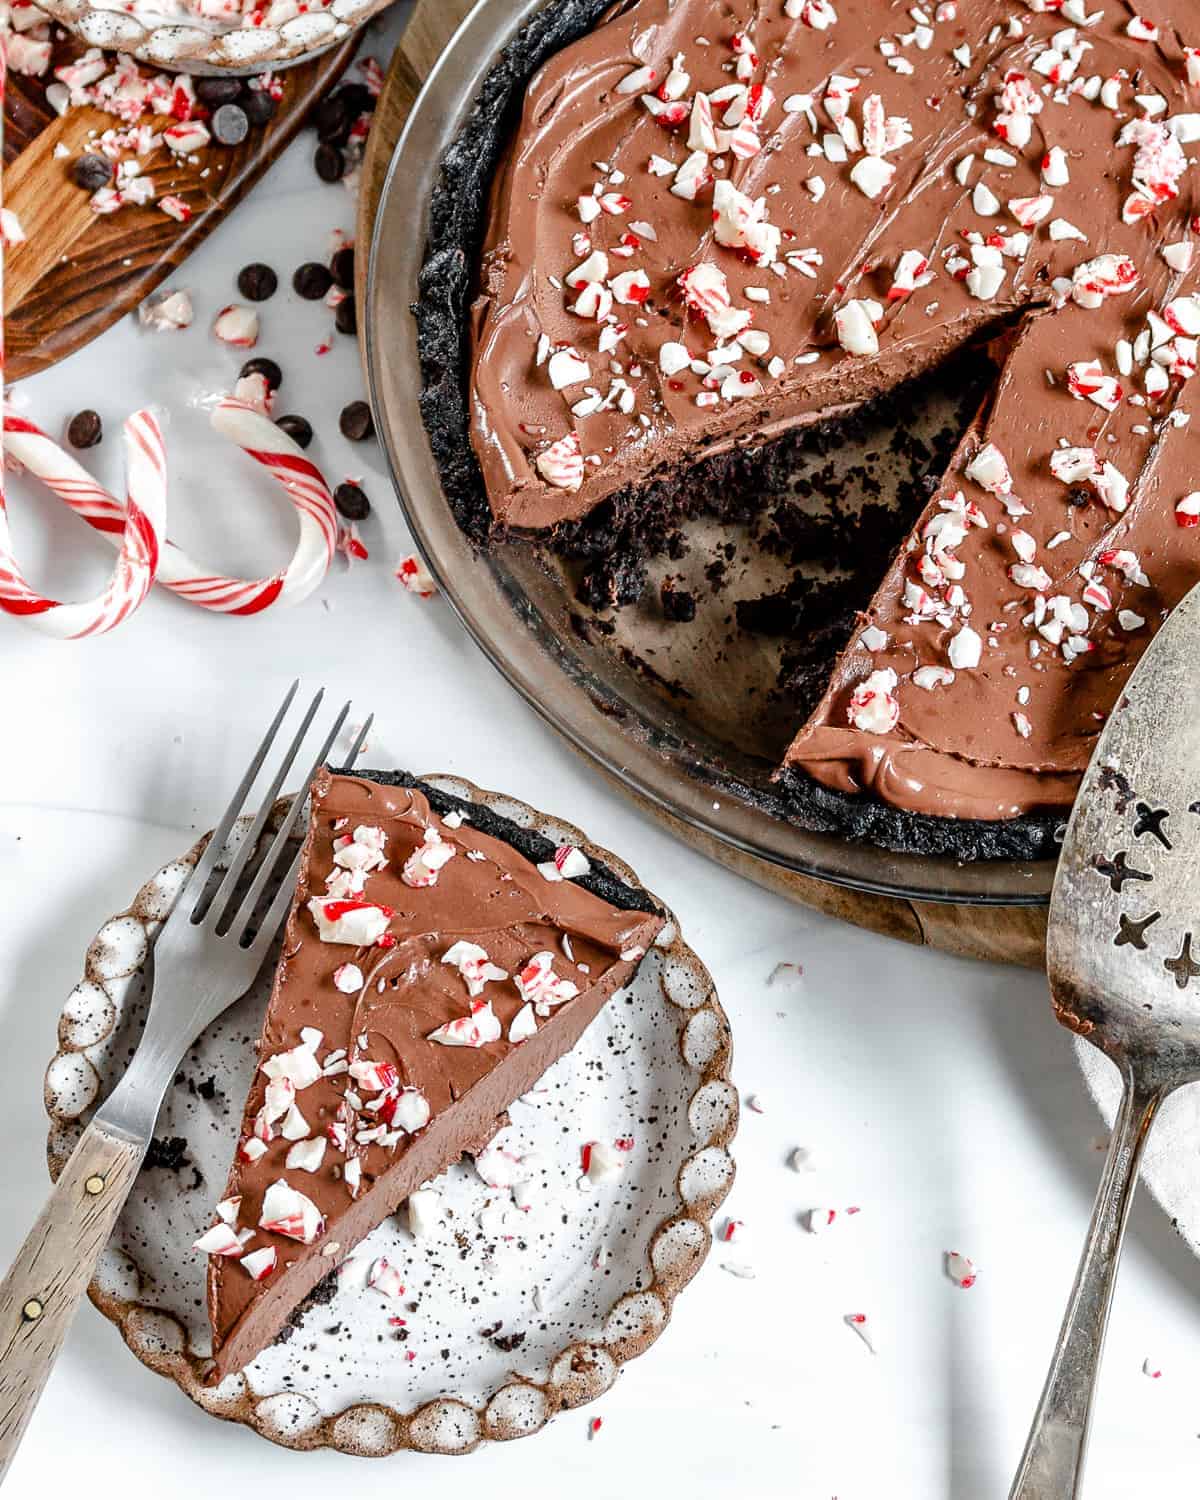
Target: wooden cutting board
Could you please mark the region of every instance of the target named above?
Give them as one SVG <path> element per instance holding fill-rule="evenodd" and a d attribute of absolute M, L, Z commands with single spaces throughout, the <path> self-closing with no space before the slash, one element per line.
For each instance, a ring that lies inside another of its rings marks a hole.
<path fill-rule="evenodd" d="M 845 920 L 863 928 L 918 945 L 929 945 L 960 956 L 1044 968 L 1046 913 L 1045 908 L 963 906 L 863 894 L 800 875 L 743 853 L 695 829 L 632 793 L 627 785 L 610 776 L 611 783 L 685 843 L 737 873 L 801 905 Z M 392 59 L 377 106 L 362 165 L 357 235 L 356 274 L 359 305 L 364 306 L 368 252 L 379 198 L 396 143 L 422 82 L 471 6 L 468 0 L 418 0 L 410 23 Z M 362 316 L 358 325 L 364 330 L 368 320 Z M 600 768 L 588 760 L 593 772 Z"/>
<path fill-rule="evenodd" d="M 108 216 L 94 214 L 87 194 L 72 183 L 66 170 L 91 136 L 119 124 L 113 117 L 89 106 L 58 116 L 46 103 L 44 82 L 10 74 L 5 108 L 4 201 L 18 215 L 29 238 L 6 253 L 4 295 L 7 377 L 11 382 L 45 369 L 84 345 L 141 302 L 208 236 L 252 187 L 300 129 L 311 107 L 332 87 L 353 56 L 359 40 L 353 36 L 315 60 L 278 73 L 283 90 L 275 116 L 234 148 L 211 144 L 192 163 L 176 159 L 165 147 L 144 160 L 159 192 L 177 193 L 192 209 L 192 219 L 181 225 L 156 206 L 127 206 Z M 55 65 L 67 60 L 71 49 L 55 46 Z"/>

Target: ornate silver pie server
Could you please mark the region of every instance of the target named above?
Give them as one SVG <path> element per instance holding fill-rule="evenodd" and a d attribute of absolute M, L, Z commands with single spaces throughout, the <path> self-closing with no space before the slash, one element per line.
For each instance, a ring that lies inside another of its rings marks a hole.
<path fill-rule="evenodd" d="M 305 742 L 323 698 L 323 690 L 315 695 L 272 778 L 256 815 L 224 869 L 218 863 L 299 686 L 293 683 L 222 818 L 155 940 L 151 1002 L 142 1039 L 121 1081 L 97 1111 L 65 1165 L 44 1208 L 0 1286 L 0 1483 L 5 1477 L 107 1240 L 145 1155 L 163 1097 L 186 1050 L 207 1024 L 249 989 L 289 909 L 301 856 L 290 843 L 314 773 L 327 757 L 351 707 L 344 705 L 305 770 L 302 785 L 272 839 L 268 822 L 282 786 Z M 370 719 L 358 732 L 348 758 L 352 765 L 370 725 Z"/>
<path fill-rule="evenodd" d="M 1047 1379 L 1009 1500 L 1079 1500 L 1091 1408 L 1121 1248 L 1144 1145 L 1163 1100 L 1176 1088 L 1200 1080 L 1200 688 L 1200 584 L 1177 606 L 1138 665 L 1099 740 L 1068 825 L 1051 899 L 1047 944 L 1048 973 L 1057 1020 L 1108 1055 L 1122 1074 L 1123 1094 L 1087 1237 Z"/>

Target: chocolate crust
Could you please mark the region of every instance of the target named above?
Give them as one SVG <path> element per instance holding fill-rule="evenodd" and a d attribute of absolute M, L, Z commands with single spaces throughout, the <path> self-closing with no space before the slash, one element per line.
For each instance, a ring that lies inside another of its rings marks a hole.
<path fill-rule="evenodd" d="M 431 205 L 428 241 L 414 305 L 422 383 L 420 410 L 447 499 L 461 529 L 477 546 L 507 539 L 493 523 L 482 474 L 470 441 L 468 399 L 469 319 L 492 179 L 530 78 L 550 56 L 623 7 L 606 0 L 553 0 L 519 30 L 488 73 L 459 135 L 446 152 Z M 559 526 L 546 542 L 561 554 L 586 561 L 579 596 L 595 609 L 634 601 L 644 589 L 646 556 L 659 552 L 679 523 L 704 510 L 733 521 L 747 519 L 761 509 L 751 497 L 781 480 L 799 442 L 843 437 L 862 412 L 825 420 L 756 447 L 739 447 L 708 456 L 686 470 L 663 472 L 610 496 L 582 520 Z M 1028 815 L 1001 821 L 953 819 L 909 812 L 865 796 L 853 796 L 822 786 L 802 771 L 784 767 L 769 786 L 749 787 L 733 776 L 723 780 L 728 790 L 748 803 L 810 831 L 831 834 L 905 854 L 946 857 L 965 862 L 998 859 L 1028 861 L 1055 857 L 1065 820 L 1062 815 Z M 880 396 L 870 407 L 883 410 L 905 392 L 904 385 Z M 442 795 L 410 779 L 390 784 L 420 785 L 432 801 Z M 390 773 L 354 772 L 384 782 Z M 596 893 L 619 905 L 618 898 L 598 886 Z"/>
<path fill-rule="evenodd" d="M 498 814 L 482 804 L 455 796 L 403 771 L 388 771 L 342 767 L 337 774 L 351 776 L 380 785 L 419 791 L 441 818 L 452 812 L 462 812 L 475 830 L 504 842 L 533 865 L 554 859 L 555 844 L 542 835 Z M 665 918 L 665 910 L 644 890 L 630 885 L 602 863 L 593 859 L 587 875 L 573 878 L 573 884 L 582 887 L 617 909 L 643 912 Z"/>

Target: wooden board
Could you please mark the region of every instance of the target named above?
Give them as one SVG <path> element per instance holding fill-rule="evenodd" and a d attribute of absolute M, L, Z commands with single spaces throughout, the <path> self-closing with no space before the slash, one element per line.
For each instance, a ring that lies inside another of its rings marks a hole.
<path fill-rule="evenodd" d="M 112 116 L 88 106 L 57 116 L 46 103 L 43 82 L 11 75 L 5 104 L 4 205 L 16 212 L 29 238 L 6 253 L 4 297 L 7 379 L 14 381 L 45 369 L 87 343 L 140 303 L 217 227 L 298 132 L 312 106 L 332 87 L 353 56 L 359 40 L 353 36 L 316 59 L 278 73 L 283 91 L 275 116 L 235 148 L 212 144 L 191 161 L 177 160 L 165 146 L 145 159 L 145 172 L 154 178 L 157 194 L 177 193 L 193 211 L 190 221 L 181 225 L 153 204 L 101 216 L 91 210 L 88 194 L 74 185 L 67 174 L 71 159 L 84 152 L 89 137 L 119 125 Z M 55 65 L 71 55 L 55 46 Z M 173 122 L 155 118 L 156 129 Z"/>
<path fill-rule="evenodd" d="M 887 936 L 967 957 L 1044 968 L 1046 917 L 1045 908 L 964 906 L 863 894 L 795 873 L 743 853 L 685 824 L 631 792 L 627 784 L 609 778 L 627 796 L 633 796 L 643 811 L 688 844 L 741 876 L 801 904 Z M 420 85 L 471 6 L 467 0 L 418 0 L 413 16 L 388 68 L 363 160 L 357 229 L 356 279 L 360 306 L 365 305 L 365 280 L 372 227 L 391 157 Z M 359 318 L 360 331 L 369 320 Z"/>

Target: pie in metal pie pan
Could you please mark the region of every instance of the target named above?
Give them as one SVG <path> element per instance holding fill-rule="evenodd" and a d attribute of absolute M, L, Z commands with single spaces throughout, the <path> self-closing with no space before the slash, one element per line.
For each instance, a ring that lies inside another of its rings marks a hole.
<path fill-rule="evenodd" d="M 510 1188 L 488 1188 L 468 1158 L 437 1179 L 441 1225 L 415 1239 L 402 1212 L 386 1220 L 317 1289 L 280 1340 L 217 1387 L 203 1384 L 212 1341 L 205 1310 L 206 1257 L 191 1246 L 210 1223 L 236 1138 L 274 968 L 274 955 L 249 993 L 208 1028 L 191 1048 L 160 1110 L 154 1143 L 88 1292 L 137 1357 L 213 1415 L 243 1424 L 282 1446 L 381 1456 L 403 1449 L 449 1454 L 537 1432 L 555 1413 L 603 1395 L 626 1362 L 647 1350 L 666 1326 L 674 1299 L 703 1263 L 711 1242 L 710 1220 L 731 1187 L 738 1098 L 730 1081 L 731 1033 L 710 977 L 671 919 L 630 985 L 613 996 L 581 1039 L 510 1112 L 495 1142 L 527 1163 L 529 1210 L 517 1209 Z M 144 1024 L 153 939 L 204 846 L 205 840 L 149 878 L 125 910 L 105 923 L 87 951 L 83 977 L 66 1000 L 45 1085 L 50 1173 L 55 1178 L 95 1108 L 118 1079 Z M 563 843 L 573 843 L 636 885 L 628 866 L 565 823 L 453 777 L 431 776 L 429 782 Z M 589 1140 L 633 1141 L 621 1176 L 585 1189 L 579 1154 Z M 405 1290 L 390 1298 L 366 1283 L 369 1269 L 381 1255 L 401 1270 Z M 218 867 L 225 864 L 248 824 L 243 819 Z"/>
<path fill-rule="evenodd" d="M 1048 900 L 1054 861 L 959 860 L 944 855 L 904 854 L 803 827 L 784 816 L 770 776 L 795 728 L 794 717 L 776 695 L 781 642 L 728 629 L 735 600 L 781 589 L 788 577 L 771 559 L 743 546 L 727 524 L 705 519 L 687 525 L 688 557 L 663 565 L 701 600 L 697 620 L 681 628 L 637 607 L 619 610 L 601 630 L 592 629 L 562 560 L 542 549 L 517 544 L 478 551 L 460 529 L 446 496 L 421 413 L 422 376 L 413 307 L 422 294 L 421 276 L 443 157 L 460 136 L 490 72 L 524 24 L 545 7 L 545 0 L 491 0 L 477 4 L 438 59 L 407 119 L 382 189 L 372 241 L 364 322 L 364 350 L 376 424 L 409 528 L 447 600 L 490 661 L 552 727 L 685 839 L 860 891 L 920 900 L 989 905 L 1044 905 Z M 852 489 L 863 472 L 886 500 L 913 476 L 891 458 L 887 423 L 868 424 L 860 440 L 813 454 L 812 471 L 830 468 Z M 917 420 L 923 442 L 952 421 L 961 391 L 931 389 Z M 740 542 L 725 591 L 709 593 L 703 569 L 731 539 Z"/>

